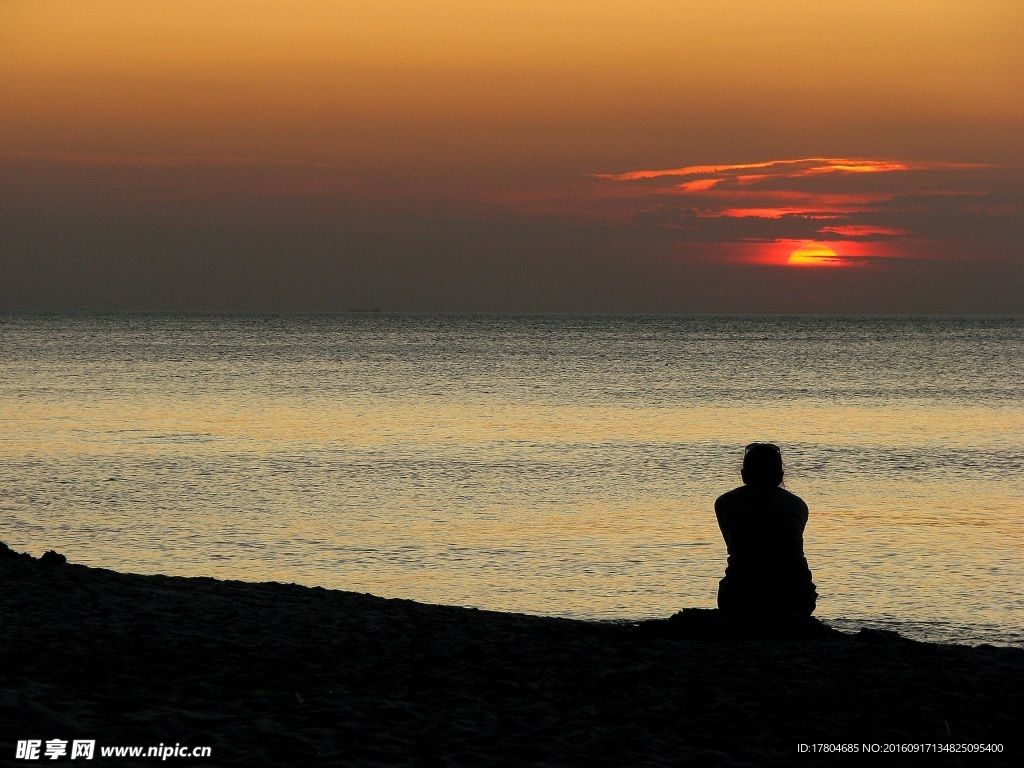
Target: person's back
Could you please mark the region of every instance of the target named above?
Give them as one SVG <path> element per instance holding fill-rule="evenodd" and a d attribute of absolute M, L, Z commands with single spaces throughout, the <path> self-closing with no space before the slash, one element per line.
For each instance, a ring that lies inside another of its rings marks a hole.
<path fill-rule="evenodd" d="M 781 453 L 775 445 L 759 443 L 747 447 L 742 475 L 745 485 L 722 495 L 715 501 L 715 511 L 729 554 L 725 577 L 720 583 L 718 602 L 722 611 L 749 613 L 796 613 L 809 616 L 815 608 L 817 595 L 803 551 L 803 533 L 808 517 L 808 507 L 799 497 L 780 487 L 783 476 Z"/>

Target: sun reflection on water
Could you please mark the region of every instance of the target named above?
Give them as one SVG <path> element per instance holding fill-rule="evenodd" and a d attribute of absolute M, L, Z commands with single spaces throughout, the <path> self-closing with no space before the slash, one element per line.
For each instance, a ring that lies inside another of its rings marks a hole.
<path fill-rule="evenodd" d="M 289 581 L 428 601 L 586 618 L 636 618 L 666 615 L 684 606 L 712 606 L 726 555 L 711 507 L 716 495 L 738 484 L 739 446 L 752 439 L 774 439 L 784 447 L 788 486 L 812 508 L 805 548 L 821 594 L 819 614 L 835 619 L 910 622 L 931 626 L 1020 626 L 1024 615 L 1019 589 L 1024 557 L 1014 544 L 1024 535 L 1024 496 L 1019 485 L 1024 417 L 1012 396 L 1021 382 L 972 370 L 947 381 L 916 372 L 891 385 L 835 355 L 835 341 L 807 342 L 805 325 L 793 325 L 786 345 L 775 344 L 763 324 L 708 339 L 707 327 L 629 326 L 564 327 L 556 349 L 570 350 L 573 362 L 494 339 L 497 351 L 473 351 L 476 362 L 442 351 L 396 354 L 394 340 L 378 345 L 394 353 L 387 363 L 337 342 L 325 353 L 320 325 L 297 343 L 314 362 L 293 359 L 294 348 L 257 361 L 197 354 L 192 372 L 178 360 L 125 361 L 106 351 L 77 366 L 58 355 L 50 363 L 23 352 L 6 363 L 13 376 L 0 389 L 0 476 L 5 512 L 1 539 L 34 552 L 56 547 L 73 561 L 139 572 Z M 790 350 L 770 397 L 744 395 L 729 355 L 734 344 L 745 345 L 747 358 L 767 343 L 777 365 L 782 348 Z M 891 355 L 891 341 L 869 324 L 849 340 Z M 898 356 L 908 367 L 926 367 L 936 351 L 907 345 Z M 508 365 L 508 354 L 519 354 L 506 379 L 485 372 Z M 480 329 L 461 330 L 456 342 L 478 344 Z M 709 372 L 708 349 L 727 352 Z M 353 331 L 344 325 L 334 333 L 349 340 Z M 993 380 L 1003 389 L 978 393 Z"/>

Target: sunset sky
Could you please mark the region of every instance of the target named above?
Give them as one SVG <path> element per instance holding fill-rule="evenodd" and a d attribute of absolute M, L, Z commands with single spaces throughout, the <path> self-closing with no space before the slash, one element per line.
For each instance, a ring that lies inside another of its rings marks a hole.
<path fill-rule="evenodd" d="M 844 4 L 805 0 L 736 0 L 727 3 L 599 0 L 288 0 L 3 0 L 0 20 L 0 309 L 552 311 L 665 312 L 1024 313 L 1024 4 L 1017 0 L 867 0 Z"/>

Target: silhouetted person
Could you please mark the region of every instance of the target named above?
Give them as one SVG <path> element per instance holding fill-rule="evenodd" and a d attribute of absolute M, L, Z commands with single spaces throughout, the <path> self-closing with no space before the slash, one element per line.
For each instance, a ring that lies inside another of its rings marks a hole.
<path fill-rule="evenodd" d="M 728 566 L 719 587 L 718 604 L 722 612 L 738 613 L 810 615 L 815 609 L 817 595 L 803 550 L 803 532 L 808 519 L 808 509 L 803 500 L 781 487 L 784 473 L 780 449 L 771 443 L 754 443 L 746 447 L 741 474 L 744 485 L 720 496 L 715 503 L 716 516 L 728 549 Z"/>

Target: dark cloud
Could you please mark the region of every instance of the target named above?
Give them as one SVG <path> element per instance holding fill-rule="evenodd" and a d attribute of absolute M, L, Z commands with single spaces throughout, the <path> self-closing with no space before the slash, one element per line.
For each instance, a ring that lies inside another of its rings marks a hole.
<path fill-rule="evenodd" d="M 1024 245 L 1024 195 L 1000 191 L 982 194 L 923 194 L 894 196 L 891 200 L 875 203 L 870 210 L 857 215 L 857 220 L 864 223 L 902 228 L 918 235 L 938 240 L 975 241 L 981 243 L 998 243 Z"/>
<path fill-rule="evenodd" d="M 905 190 L 824 220 L 790 212 L 776 217 L 720 215 L 743 201 L 702 194 L 681 196 L 637 190 L 628 183 L 602 180 L 578 188 L 466 191 L 453 186 L 424 191 L 317 168 L 270 164 L 212 163 L 119 165 L 10 158 L 0 162 L 0 257 L 4 265 L 0 309 L 118 309 L 335 311 L 356 308 L 429 311 L 795 312 L 1024 312 L 1024 240 L 1016 214 L 1022 205 L 1019 190 Z M 806 239 L 857 242 L 861 249 L 836 256 L 850 269 L 791 269 L 742 262 L 735 255 L 771 242 Z M 896 227 L 920 236 L 968 236 L 974 252 L 969 262 L 954 248 L 936 250 L 933 258 L 893 258 L 881 245 L 902 245 L 902 238 L 889 234 L 840 235 L 823 227 Z M 615 195 L 621 184 L 631 194 Z"/>

